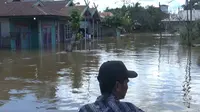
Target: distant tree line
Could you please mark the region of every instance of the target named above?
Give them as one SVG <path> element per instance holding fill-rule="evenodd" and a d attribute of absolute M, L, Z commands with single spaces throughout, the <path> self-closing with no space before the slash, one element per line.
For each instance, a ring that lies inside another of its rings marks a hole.
<path fill-rule="evenodd" d="M 103 23 L 106 25 L 118 28 L 122 28 L 125 32 L 132 32 L 136 30 L 143 31 L 154 31 L 152 32 L 158 31 L 162 28 L 161 24 L 161 20 L 167 18 L 169 15 L 161 11 L 159 7 L 150 6 L 142 7 L 139 2 L 134 4 L 128 5 L 124 5 L 120 8 L 111 9 L 109 8 L 106 9 L 105 12 L 111 12 L 115 15 L 112 17 L 107 17 L 105 18 Z"/>

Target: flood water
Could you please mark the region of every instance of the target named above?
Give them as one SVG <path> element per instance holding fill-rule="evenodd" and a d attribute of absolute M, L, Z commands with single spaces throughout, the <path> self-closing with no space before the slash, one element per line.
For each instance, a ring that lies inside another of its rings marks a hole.
<path fill-rule="evenodd" d="M 134 79 L 130 79 L 128 92 L 124 101 L 128 101 L 148 112 L 199 112 L 200 110 L 200 59 L 198 60 L 200 56 L 200 48 L 192 48 L 190 53 L 187 48 L 178 44 L 176 37 L 163 37 L 161 41 L 156 35 L 148 34 L 138 34 L 130 37 L 124 37 L 120 39 L 106 38 L 91 45 L 92 50 L 88 51 L 82 49 L 85 47 L 77 47 L 77 50 L 71 53 L 67 53 L 63 51 L 65 49 L 61 46 L 59 49 L 53 50 L 46 50 L 18 51 L 0 50 L 0 112 L 64 112 L 76 112 L 81 105 L 95 101 L 100 92 L 96 78 L 97 77 L 98 69 L 102 63 L 108 60 L 121 60 L 126 64 L 127 68 L 138 72 L 139 76 Z"/>

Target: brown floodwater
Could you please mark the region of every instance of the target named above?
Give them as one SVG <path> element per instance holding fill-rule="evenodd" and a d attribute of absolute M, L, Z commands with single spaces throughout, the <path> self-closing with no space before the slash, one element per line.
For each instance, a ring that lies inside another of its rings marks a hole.
<path fill-rule="evenodd" d="M 103 40 L 88 44 L 91 48 L 91 50 L 84 50 L 85 46 L 84 44 L 79 45 L 73 53 L 66 53 L 63 46 L 61 44 L 58 49 L 48 50 L 38 50 L 20 51 L 0 50 L 0 112 L 64 112 L 74 112 L 78 110 L 81 105 L 95 101 L 100 94 L 98 83 L 96 79 L 98 69 L 102 63 L 108 60 L 121 60 L 126 64 L 127 68 L 138 72 L 139 76 L 135 79 L 131 79 L 129 83 L 129 89 L 126 97 L 123 101 L 128 101 L 148 112 L 200 112 L 200 98 L 200 48 L 191 48 L 191 50 L 186 47 L 179 45 L 177 37 L 169 35 L 171 37 L 163 37 L 161 42 L 157 34 L 136 34 L 129 37 L 123 37 L 119 39 L 109 38 L 104 38 Z"/>

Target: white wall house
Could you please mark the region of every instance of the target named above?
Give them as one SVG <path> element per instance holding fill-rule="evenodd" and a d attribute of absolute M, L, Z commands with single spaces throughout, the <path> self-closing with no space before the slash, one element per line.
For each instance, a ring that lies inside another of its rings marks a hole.
<path fill-rule="evenodd" d="M 190 17 L 190 10 L 186 11 L 188 10 L 181 10 L 183 11 L 179 11 L 178 14 L 171 14 L 170 17 L 163 20 L 162 19 L 163 22 L 167 21 L 165 22 L 170 21 L 187 21 L 187 12 L 188 14 L 188 20 L 190 21 L 191 20 Z M 192 10 L 192 21 L 200 20 L 200 10 Z"/>
<path fill-rule="evenodd" d="M 166 5 L 160 5 L 161 12 L 162 10 L 164 13 L 168 13 L 168 7 L 170 6 Z"/>
<path fill-rule="evenodd" d="M 184 10 L 180 11 L 176 14 L 172 14 L 169 16 L 170 17 L 163 20 L 162 19 L 162 23 L 164 23 L 164 26 L 166 30 L 175 30 L 177 31 L 181 29 L 185 22 L 186 24 L 187 20 L 194 22 L 195 21 L 200 20 L 200 10 L 192 10 L 192 21 L 190 18 L 190 10 Z"/>

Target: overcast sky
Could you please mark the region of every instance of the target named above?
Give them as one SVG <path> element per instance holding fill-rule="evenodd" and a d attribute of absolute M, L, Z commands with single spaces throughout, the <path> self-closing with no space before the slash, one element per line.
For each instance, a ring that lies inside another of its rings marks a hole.
<path fill-rule="evenodd" d="M 169 10 L 174 12 L 178 10 L 178 6 L 179 7 L 185 3 L 185 0 L 174 0 L 173 2 L 169 3 L 167 3 L 173 0 L 127 0 L 131 2 L 129 3 L 133 3 L 140 2 L 142 6 L 152 5 L 157 6 L 159 6 L 159 1 L 162 5 L 163 4 L 169 5 Z M 101 12 L 102 11 L 107 7 L 112 8 L 118 7 L 121 7 L 123 3 L 121 1 L 123 0 L 89 0 L 90 2 L 90 6 L 93 6 L 93 2 L 96 2 L 94 3 L 98 4 L 98 8 Z M 79 3 L 84 4 L 84 0 L 75 0 L 77 2 L 81 2 Z"/>

